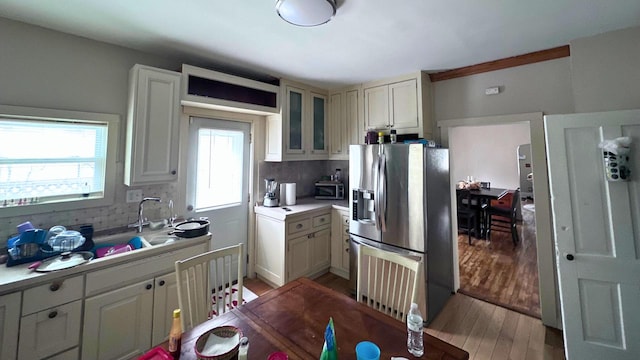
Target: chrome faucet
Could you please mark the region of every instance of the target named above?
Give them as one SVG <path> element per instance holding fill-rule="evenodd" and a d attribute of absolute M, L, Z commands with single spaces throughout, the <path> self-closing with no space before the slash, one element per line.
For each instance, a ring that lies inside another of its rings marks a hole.
<path fill-rule="evenodd" d="M 162 202 L 161 198 L 157 197 L 147 197 L 142 199 L 139 203 L 138 208 L 138 219 L 136 223 L 128 225 L 130 226 L 128 227 L 135 227 L 137 232 L 138 233 L 142 233 L 143 229 L 143 226 L 147 224 L 145 221 L 143 214 L 143 203 L 146 201 L 151 201 Z"/>
<path fill-rule="evenodd" d="M 170 227 L 174 227 L 174 223 L 177 218 L 177 216 L 174 212 L 174 204 L 173 200 L 169 200 L 168 204 L 169 210 L 169 218 L 167 219 Z"/>

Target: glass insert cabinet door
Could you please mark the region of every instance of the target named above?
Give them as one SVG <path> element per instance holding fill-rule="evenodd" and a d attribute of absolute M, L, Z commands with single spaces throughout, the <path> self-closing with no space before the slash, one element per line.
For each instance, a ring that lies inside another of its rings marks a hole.
<path fill-rule="evenodd" d="M 303 138 L 304 130 L 303 119 L 305 111 L 304 100 L 304 90 L 298 89 L 293 87 L 287 86 L 287 113 L 288 135 L 287 152 L 292 153 L 304 153 L 304 147 Z"/>
<path fill-rule="evenodd" d="M 327 96 L 311 93 L 312 103 L 312 124 L 313 122 L 312 131 L 313 131 L 312 138 L 312 153 L 316 154 L 323 153 L 327 153 L 326 135 L 327 131 L 327 121 L 326 117 L 327 109 Z"/>

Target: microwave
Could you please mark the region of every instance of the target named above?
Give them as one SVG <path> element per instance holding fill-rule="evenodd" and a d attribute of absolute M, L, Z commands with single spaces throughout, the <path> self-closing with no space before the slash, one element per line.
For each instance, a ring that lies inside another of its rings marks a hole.
<path fill-rule="evenodd" d="M 344 185 L 342 182 L 330 181 L 321 181 L 315 183 L 315 199 L 336 199 L 340 200 L 344 199 Z"/>

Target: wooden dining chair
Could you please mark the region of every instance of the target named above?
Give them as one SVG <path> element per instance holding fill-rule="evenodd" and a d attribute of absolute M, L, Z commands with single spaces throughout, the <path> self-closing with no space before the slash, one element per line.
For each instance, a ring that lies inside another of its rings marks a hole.
<path fill-rule="evenodd" d="M 511 195 L 511 200 L 509 206 L 504 206 L 496 205 L 497 202 L 493 202 L 486 210 L 487 216 L 487 238 L 490 242 L 492 232 L 497 231 L 510 232 L 514 246 L 519 242 L 519 236 L 517 230 L 517 208 L 520 198 L 520 190 L 518 187 Z"/>
<path fill-rule="evenodd" d="M 243 294 L 243 243 L 240 244 L 208 252 L 175 262 L 175 271 L 177 282 L 178 299 L 181 312 L 181 318 L 183 330 L 187 330 L 213 317 L 228 311 L 242 304 Z M 231 287 L 237 278 L 237 286 Z"/>
<path fill-rule="evenodd" d="M 412 302 L 417 302 L 418 296 L 418 285 L 423 262 L 399 254 L 368 246 L 362 244 L 359 248 L 358 259 L 357 291 L 356 292 L 357 300 L 377 310 L 404 322 L 409 309 Z"/>
<path fill-rule="evenodd" d="M 457 210 L 458 230 L 466 231 L 468 236 L 468 241 L 471 245 L 471 237 L 472 231 L 476 237 L 480 236 L 477 233 L 479 228 L 478 217 L 479 212 L 477 205 L 474 205 L 472 200 L 470 191 L 465 189 L 460 189 L 456 191 L 457 199 Z"/>

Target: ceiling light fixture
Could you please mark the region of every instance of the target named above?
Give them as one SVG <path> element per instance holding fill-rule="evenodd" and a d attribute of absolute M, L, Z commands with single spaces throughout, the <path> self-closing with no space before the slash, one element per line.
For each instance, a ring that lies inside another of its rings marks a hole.
<path fill-rule="evenodd" d="M 279 16 L 284 20 L 290 23 L 298 26 L 309 27 L 321 25 L 331 20 L 331 18 L 336 14 L 336 4 L 335 0 L 276 0 L 276 10 Z"/>

